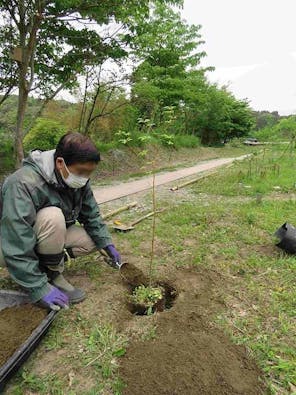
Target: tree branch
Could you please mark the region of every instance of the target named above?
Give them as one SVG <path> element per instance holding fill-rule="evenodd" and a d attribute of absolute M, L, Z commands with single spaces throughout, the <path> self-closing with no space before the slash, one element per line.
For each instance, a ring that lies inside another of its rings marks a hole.
<path fill-rule="evenodd" d="M 65 85 L 65 82 L 59 86 L 50 96 L 46 97 L 42 104 L 35 114 L 34 114 L 32 119 L 29 125 L 24 132 L 25 135 L 32 127 L 35 121 L 42 113 L 48 103 L 55 98 L 56 95 L 62 90 Z"/>
<path fill-rule="evenodd" d="M 98 74 L 97 79 L 98 82 L 97 87 L 95 94 L 93 98 L 92 104 L 88 117 L 85 128 L 85 134 L 87 134 L 91 123 L 92 114 L 93 114 L 97 99 L 99 95 L 101 87 L 100 81 L 102 68 L 102 65 L 100 65 Z"/>
<path fill-rule="evenodd" d="M 10 86 L 6 92 L 5 91 L 4 95 L 1 96 L 0 102 L 0 106 L 2 105 L 9 96 L 11 92 L 15 86 Z"/>
<path fill-rule="evenodd" d="M 105 117 L 111 115 L 115 111 L 120 108 L 128 104 L 126 103 L 128 102 L 123 102 L 125 103 L 122 103 L 116 106 L 109 111 L 105 113 L 101 112 L 95 116 L 91 119 L 91 123 L 93 123 L 96 119 Z"/>

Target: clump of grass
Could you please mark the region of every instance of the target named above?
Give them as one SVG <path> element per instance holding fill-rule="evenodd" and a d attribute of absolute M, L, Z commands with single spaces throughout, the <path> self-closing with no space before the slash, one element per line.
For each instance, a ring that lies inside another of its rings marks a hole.
<path fill-rule="evenodd" d="M 116 357 L 120 357 L 124 355 L 126 351 L 127 340 L 122 336 L 117 333 L 111 325 L 107 324 L 102 326 L 94 326 L 88 337 L 85 341 L 83 349 L 84 351 L 84 356 L 85 366 L 87 367 L 91 366 L 99 370 L 103 378 L 111 378 L 117 369 Z"/>

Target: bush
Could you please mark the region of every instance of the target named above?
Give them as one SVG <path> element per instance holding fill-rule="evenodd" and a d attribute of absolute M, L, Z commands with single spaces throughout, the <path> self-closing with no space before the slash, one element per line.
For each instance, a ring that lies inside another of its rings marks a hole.
<path fill-rule="evenodd" d="M 109 151 L 117 148 L 118 147 L 118 143 L 115 141 L 107 142 L 103 142 L 99 140 L 93 140 L 97 148 L 100 153 L 104 152 L 108 152 Z"/>
<path fill-rule="evenodd" d="M 138 147 L 142 147 L 146 146 L 150 144 L 157 144 L 158 142 L 157 138 L 152 134 L 138 133 L 135 136 L 135 140 Z"/>
<path fill-rule="evenodd" d="M 183 135 L 179 134 L 181 135 L 175 135 L 174 138 L 174 142 L 175 148 L 195 148 L 200 147 L 201 144 L 200 141 L 199 137 L 192 135 Z"/>
<path fill-rule="evenodd" d="M 65 134 L 65 130 L 64 126 L 59 123 L 58 122 L 46 119 L 38 119 L 34 127 L 28 132 L 23 141 L 24 149 L 27 153 L 29 150 L 36 149 L 47 150 L 54 149 L 61 137 Z"/>
<path fill-rule="evenodd" d="M 12 138 L 8 136 L 4 136 L 6 135 L 0 130 L 0 139 L 1 143 L 0 148 L 0 173 L 5 173 L 5 172 L 13 169 L 15 163 L 14 154 L 14 142 Z"/>
<path fill-rule="evenodd" d="M 238 148 L 242 146 L 245 139 L 239 138 L 238 139 L 237 137 L 232 139 L 226 144 L 229 146 L 234 148 Z"/>
<path fill-rule="evenodd" d="M 290 117 L 282 119 L 275 125 L 272 127 L 267 127 L 262 129 L 255 132 L 254 135 L 258 140 L 265 141 L 288 141 L 296 137 L 296 116 L 290 116 Z"/>
<path fill-rule="evenodd" d="M 278 141 L 283 140 L 282 136 L 276 131 L 272 128 L 268 127 L 257 131 L 254 133 L 253 133 L 251 137 L 255 137 L 256 138 L 260 141 L 264 142 L 265 141 Z"/>

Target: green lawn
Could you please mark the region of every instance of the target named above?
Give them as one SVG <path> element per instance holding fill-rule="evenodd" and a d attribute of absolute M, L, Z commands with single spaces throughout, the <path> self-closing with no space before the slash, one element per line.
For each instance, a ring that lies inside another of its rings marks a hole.
<path fill-rule="evenodd" d="M 273 232 L 286 221 L 296 224 L 295 196 L 296 166 L 295 150 L 272 147 L 242 163 L 238 163 L 184 190 L 184 195 L 162 194 L 157 204 L 168 209 L 157 218 L 156 258 L 161 272 L 172 265 L 178 267 L 195 265 L 201 268 L 212 269 L 224 276 L 228 284 L 223 293 L 226 310 L 215 318 L 216 323 L 232 337 L 233 341 L 246 346 L 265 372 L 269 387 L 268 394 L 296 394 L 296 284 L 295 280 L 296 259 L 280 252 L 274 245 Z M 90 285 L 89 298 L 82 304 L 61 315 L 44 342 L 9 387 L 6 394 L 110 394 L 119 395 L 123 384 L 117 373 L 118 360 L 124 353 L 129 341 L 138 336 L 148 340 L 157 334 L 152 320 L 146 320 L 142 327 L 139 320 L 128 332 L 119 328 L 116 321 L 121 311 L 116 309 L 116 304 L 124 291 L 118 287 L 110 269 L 92 263 L 94 256 L 80 259 L 67 270 L 73 276 L 84 276 Z M 137 226 L 136 231 L 124 234 L 115 234 L 114 238 L 124 255 L 132 256 L 143 267 L 149 263 L 149 237 L 152 221 L 147 221 Z M 100 306 L 107 301 L 117 311 L 100 314 Z M 140 215 L 131 211 L 121 216 L 123 222 Z M 148 195 L 144 202 L 148 207 L 151 200 Z"/>

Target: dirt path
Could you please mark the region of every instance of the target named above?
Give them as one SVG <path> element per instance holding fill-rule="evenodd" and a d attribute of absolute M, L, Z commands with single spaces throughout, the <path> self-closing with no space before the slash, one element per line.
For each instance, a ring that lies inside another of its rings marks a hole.
<path fill-rule="evenodd" d="M 94 195 L 98 203 L 100 204 L 130 195 L 152 188 L 152 182 L 151 175 L 134 181 L 122 183 L 116 185 L 105 187 L 94 187 L 93 189 Z M 237 160 L 241 160 L 245 159 L 250 155 L 243 155 L 243 156 L 231 158 L 223 158 L 202 162 L 194 166 L 174 171 L 162 173 L 163 174 L 156 175 L 156 185 L 159 186 L 165 184 L 187 177 L 207 171 L 212 170 L 231 163 Z"/>

